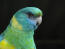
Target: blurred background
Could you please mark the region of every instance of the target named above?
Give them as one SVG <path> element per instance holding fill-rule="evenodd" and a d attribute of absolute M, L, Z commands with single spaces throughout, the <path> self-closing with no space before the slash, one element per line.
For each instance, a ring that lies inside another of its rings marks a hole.
<path fill-rule="evenodd" d="M 65 49 L 65 4 L 64 0 L 0 0 L 0 33 L 2 33 L 6 28 L 9 23 L 11 18 L 16 11 L 22 8 L 30 6 L 34 6 L 40 8 L 43 12 L 43 22 L 42 23 L 36 31 L 35 29 L 35 36 L 34 34 L 35 41 L 37 48 L 38 49 L 57 49 L 55 48 L 60 49 Z"/>

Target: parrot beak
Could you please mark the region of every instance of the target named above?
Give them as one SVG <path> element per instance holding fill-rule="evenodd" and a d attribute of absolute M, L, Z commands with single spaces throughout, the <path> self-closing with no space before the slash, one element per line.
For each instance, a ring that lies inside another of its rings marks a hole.
<path fill-rule="evenodd" d="M 37 20 L 37 24 L 35 25 L 40 25 L 42 21 L 42 16 L 39 17 L 35 20 Z"/>

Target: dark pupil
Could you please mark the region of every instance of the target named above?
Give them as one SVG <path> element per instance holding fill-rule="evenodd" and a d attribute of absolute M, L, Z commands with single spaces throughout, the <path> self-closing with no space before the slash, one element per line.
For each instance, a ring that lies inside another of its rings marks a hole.
<path fill-rule="evenodd" d="M 27 13 L 29 18 L 33 16 L 35 16 L 31 13 Z"/>

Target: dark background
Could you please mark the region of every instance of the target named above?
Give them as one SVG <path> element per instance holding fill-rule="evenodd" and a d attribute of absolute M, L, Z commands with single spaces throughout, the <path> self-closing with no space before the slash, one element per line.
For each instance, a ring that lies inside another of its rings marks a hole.
<path fill-rule="evenodd" d="M 44 16 L 43 14 L 43 21 L 41 25 L 39 27 L 35 32 L 36 32 L 34 36 L 35 37 L 35 41 L 37 46 L 37 49 L 57 49 L 55 48 L 60 49 L 65 49 L 65 4 L 64 0 L 0 0 L 0 33 L 2 33 L 6 28 L 9 23 L 12 16 L 16 11 L 22 8 L 30 6 L 34 6 L 40 8 L 43 12 Z"/>

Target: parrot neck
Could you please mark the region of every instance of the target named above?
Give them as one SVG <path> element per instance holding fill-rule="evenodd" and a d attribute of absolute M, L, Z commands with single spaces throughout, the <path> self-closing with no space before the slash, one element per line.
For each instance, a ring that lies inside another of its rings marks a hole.
<path fill-rule="evenodd" d="M 18 36 L 15 34 L 21 34 L 21 37 L 24 33 L 25 35 L 26 36 L 31 36 L 31 38 L 34 34 L 34 31 L 33 30 L 29 31 L 20 30 L 11 26 L 12 25 L 8 25 L 7 29 L 4 31 L 6 31 L 5 35 L 9 36 L 9 35 L 13 34 L 11 35 L 15 35 Z"/>
<path fill-rule="evenodd" d="M 16 48 L 20 48 L 20 49 L 23 48 L 24 49 L 23 47 L 21 47 L 25 43 L 26 47 L 28 47 L 28 44 L 30 44 L 30 49 L 31 49 L 31 46 L 33 48 L 34 47 L 34 39 L 33 39 L 33 36 L 34 34 L 33 34 L 34 32 L 33 31 L 27 32 L 26 31 L 22 31 L 12 28 L 12 26 L 9 25 L 5 31 L 5 34 L 4 34 L 4 39 L 6 39 L 10 44 L 12 44 L 17 47 Z M 29 42 L 29 41 L 31 41 Z M 27 44 L 27 43 L 29 43 Z M 26 49 L 28 49 L 26 48 Z M 27 43 L 26 43 L 27 42 Z M 23 43 L 23 44 L 22 43 Z"/>

